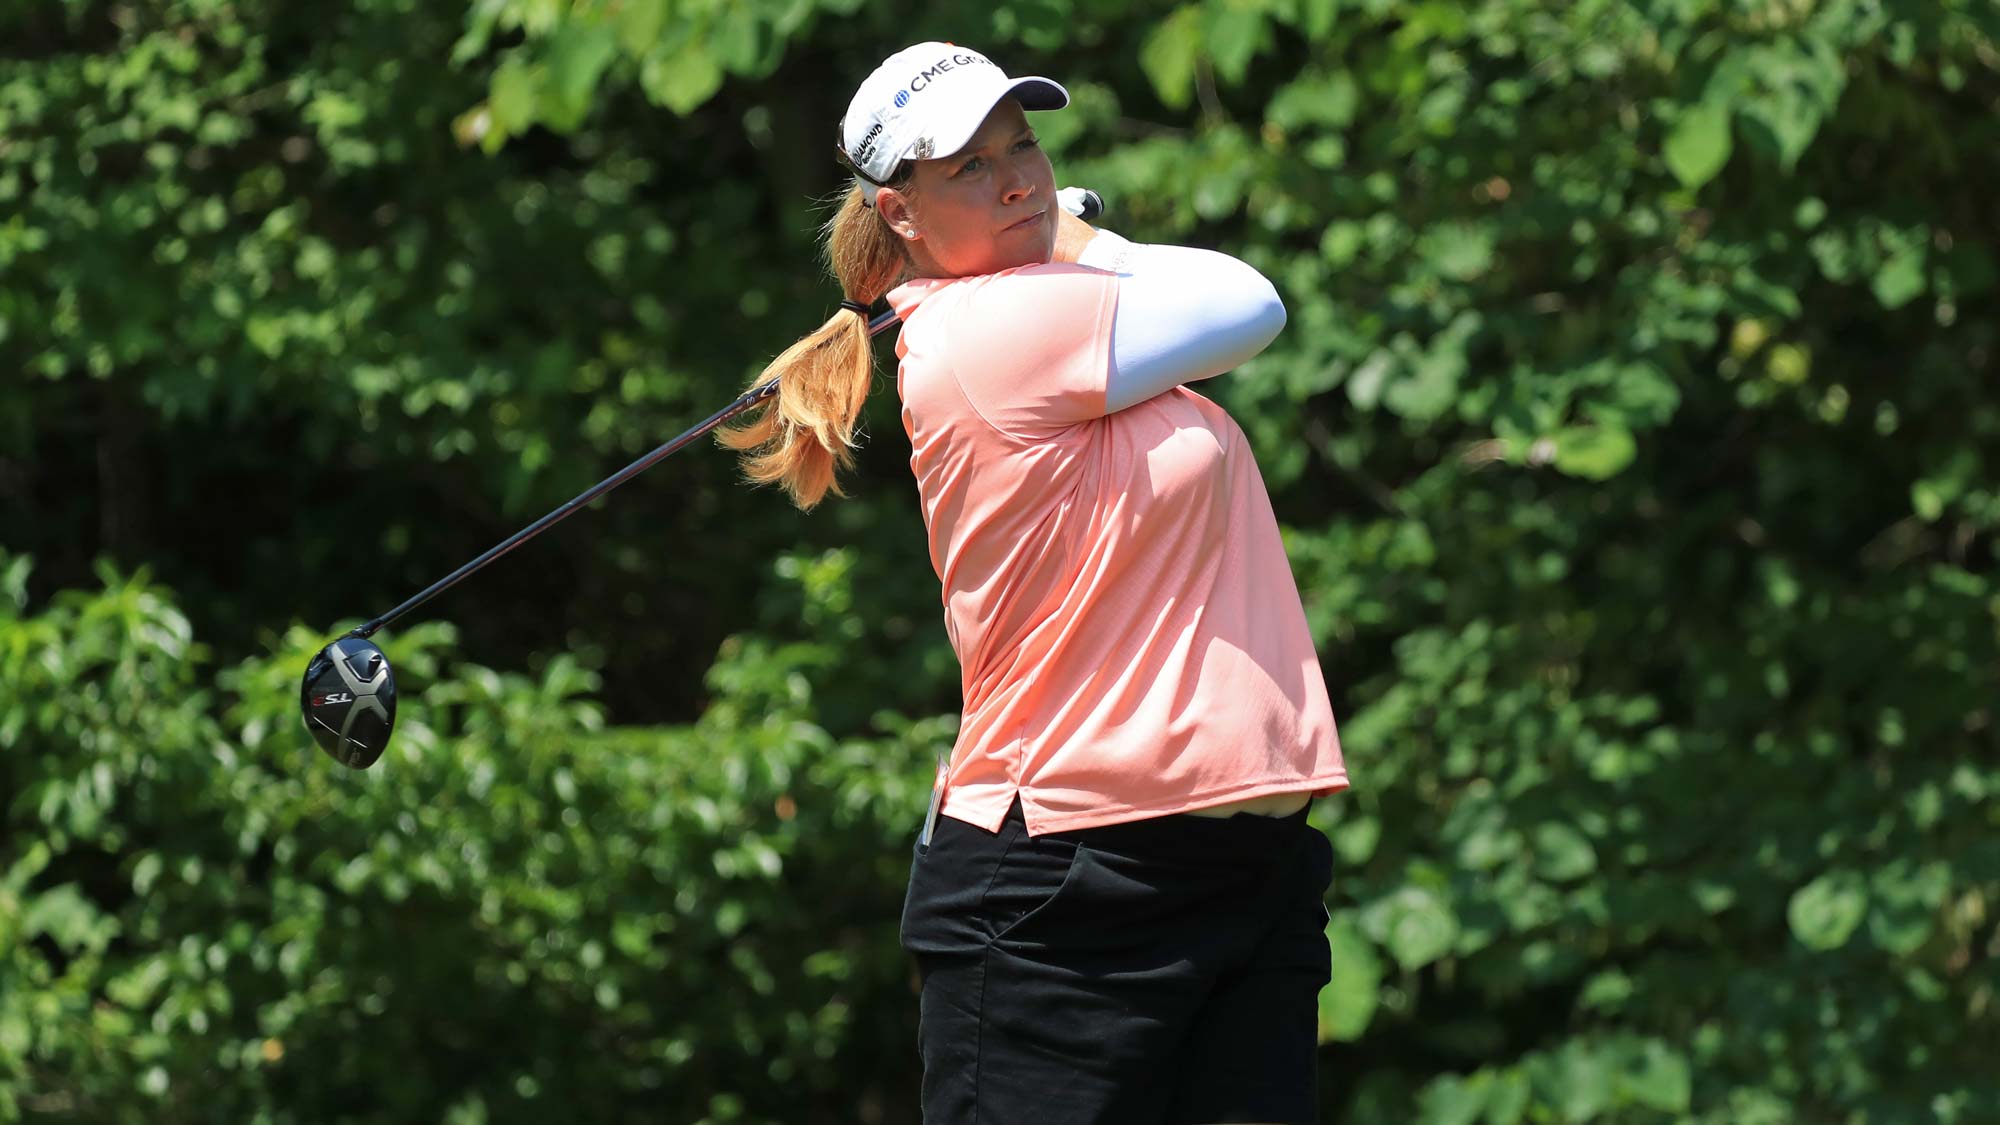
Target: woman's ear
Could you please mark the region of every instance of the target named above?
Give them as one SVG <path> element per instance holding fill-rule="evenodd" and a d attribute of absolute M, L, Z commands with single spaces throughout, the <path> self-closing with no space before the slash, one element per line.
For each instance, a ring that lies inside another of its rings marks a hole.
<path fill-rule="evenodd" d="M 908 197 L 894 188 L 882 187 L 875 190 L 876 207 L 886 223 L 902 238 L 912 240 L 920 238 L 921 232 L 917 225 L 914 210 Z"/>

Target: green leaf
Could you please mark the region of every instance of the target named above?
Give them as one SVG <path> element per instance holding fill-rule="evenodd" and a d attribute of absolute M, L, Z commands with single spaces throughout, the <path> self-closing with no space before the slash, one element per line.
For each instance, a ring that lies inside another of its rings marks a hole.
<path fill-rule="evenodd" d="M 1607 421 L 1616 421 L 1627 429 L 1649 428 L 1665 424 L 1677 412 L 1681 399 L 1680 391 L 1670 377 L 1655 364 L 1640 362 L 1620 367 L 1605 399 L 1594 405 L 1593 414 Z"/>
<path fill-rule="evenodd" d="M 1382 965 L 1375 948 L 1344 914 L 1329 920 L 1326 935 L 1331 954 L 1331 978 L 1318 997 L 1318 1037 L 1320 1042 L 1360 1040 L 1370 1025 L 1379 1002 Z"/>
<path fill-rule="evenodd" d="M 1636 443 L 1630 431 L 1608 424 L 1594 426 L 1566 427 L 1554 436 L 1555 450 L 1554 466 L 1564 473 L 1592 480 L 1605 480 L 1618 474 L 1631 464 L 1636 455 Z"/>
<path fill-rule="evenodd" d="M 1910 491 L 1912 507 L 1919 517 L 1926 522 L 1936 522 L 1942 515 L 1948 500 L 1942 490 L 1934 480 L 1919 480 L 1912 483 Z"/>
<path fill-rule="evenodd" d="M 1204 43 L 1220 77 L 1231 85 L 1242 81 L 1254 56 L 1265 40 L 1266 16 L 1262 10 L 1245 5 L 1223 4 L 1208 7 L 1209 19 Z"/>
<path fill-rule="evenodd" d="M 1926 287 L 1925 268 L 1925 253 L 1921 244 L 1900 247 L 1876 272 L 1871 283 L 1871 289 L 1883 307 L 1892 310 L 1900 308 L 1922 293 Z"/>
<path fill-rule="evenodd" d="M 110 979 L 106 985 L 106 994 L 115 1002 L 128 1008 L 143 1008 L 150 1004 L 160 988 L 172 976 L 172 969 L 168 959 L 163 957 L 151 957 L 144 960 L 123 975 Z"/>
<path fill-rule="evenodd" d="M 619 46 L 629 56 L 636 58 L 644 57 L 658 45 L 667 15 L 667 0 L 620 0 L 614 18 Z"/>
<path fill-rule="evenodd" d="M 1510 1068 L 1497 1074 L 1492 1088 L 1486 1098 L 1485 1125 L 1517 1125 L 1525 1115 L 1532 1096 L 1532 1088 L 1525 1075 L 1518 1070 Z"/>
<path fill-rule="evenodd" d="M 1320 42 L 1329 35 L 1339 15 L 1342 0 L 1303 0 L 1300 14 L 1301 28 L 1309 42 Z"/>
<path fill-rule="evenodd" d="M 141 856 L 133 868 L 133 888 L 136 893 L 143 895 L 148 894 L 161 873 L 163 865 L 162 858 L 158 852 L 148 852 Z"/>
<path fill-rule="evenodd" d="M 1470 1079 L 1448 1074 L 1430 1082 L 1418 1095 L 1417 1125 L 1471 1125 L 1486 1109 L 1490 1078 L 1482 1074 Z"/>
<path fill-rule="evenodd" d="M 33 559 L 25 555 L 9 558 L 4 551 L 0 551 L 0 612 L 10 616 L 21 612 L 27 606 L 27 581 L 33 566 Z M 0 340 L 4 340 L 4 334 L 0 334 Z"/>
<path fill-rule="evenodd" d="M 668 58 L 650 57 L 642 69 L 641 83 L 650 99 L 678 114 L 687 115 L 702 105 L 720 89 L 724 73 L 715 60 L 698 46 L 689 46 Z"/>
<path fill-rule="evenodd" d="M 1834 871 L 1823 875 L 1798 890 L 1790 899 L 1788 917 L 1791 930 L 1802 944 L 1819 951 L 1830 951 L 1844 946 L 1867 915 L 1869 896 L 1866 884 L 1859 874 L 1849 871 Z"/>
<path fill-rule="evenodd" d="M 27 1015 L 18 1008 L 10 1005 L 0 1008 L 0 1062 L 19 1067 L 18 1060 L 27 1054 L 34 1040 L 34 1027 Z M 0 1107 L 6 1107 L 5 1094 L 0 1092 Z"/>
<path fill-rule="evenodd" d="M 1341 70 L 1330 75 L 1310 74 L 1295 79 L 1279 90 L 1266 108 L 1266 119 L 1282 129 L 1294 130 L 1307 125 L 1318 125 L 1342 130 L 1353 122 L 1359 99 L 1358 87 L 1349 71 Z"/>
<path fill-rule="evenodd" d="M 1366 232 L 1361 224 L 1354 222 L 1335 222 L 1327 225 L 1320 239 L 1320 253 L 1329 265 L 1336 267 L 1346 267 L 1353 262 L 1365 244 Z"/>
<path fill-rule="evenodd" d="M 495 71 L 490 83 L 489 96 L 492 129 L 503 137 L 517 135 L 532 125 L 539 92 L 539 76 L 519 55 L 510 55 Z"/>
<path fill-rule="evenodd" d="M 1478 330 L 1480 319 L 1476 312 L 1469 310 L 1459 314 L 1453 321 L 1429 340 L 1428 347 L 1411 355 L 1402 377 L 1391 382 L 1383 392 L 1383 405 L 1397 414 L 1414 421 L 1427 421 L 1444 416 L 1458 400 L 1462 381 L 1470 370 L 1466 351 L 1468 339 Z M 1408 336 L 1399 336 L 1395 342 L 1398 349 L 1407 352 L 1413 348 Z"/>
<path fill-rule="evenodd" d="M 1458 922 L 1450 909 L 1435 892 L 1419 887 L 1406 887 L 1372 905 L 1363 914 L 1363 925 L 1368 934 L 1386 947 L 1403 970 L 1413 971 L 1438 959 L 1449 951 L 1458 935 Z"/>
<path fill-rule="evenodd" d="M 1869 936 L 1876 946 L 1893 955 L 1904 956 L 1914 953 L 1926 943 L 1934 931 L 1940 909 L 1949 892 L 1950 870 L 1940 863 L 1917 865 L 1905 860 L 1898 860 L 1876 871 L 1870 881 L 1872 891 L 1868 925 Z"/>
<path fill-rule="evenodd" d="M 549 81 L 542 87 L 540 109 L 544 122 L 558 131 L 574 130 L 586 115 L 601 74 L 617 52 L 617 33 L 612 27 L 569 20 L 549 42 L 546 55 Z"/>
<path fill-rule="evenodd" d="M 1757 43 L 1731 52 L 1741 63 L 1740 74 L 1748 86 L 1732 99 L 1745 123 L 1763 131 L 1777 156 L 1780 169 L 1790 174 L 1830 113 L 1834 112 L 1846 83 L 1847 66 L 1838 49 L 1809 35 Z"/>
<path fill-rule="evenodd" d="M 1146 38 L 1139 52 L 1140 65 L 1162 102 L 1173 109 L 1185 109 L 1192 99 L 1195 66 L 1201 50 L 1202 10 L 1199 6 L 1184 6 L 1165 20 Z"/>
<path fill-rule="evenodd" d="M 756 10 L 746 5 L 725 5 L 720 8 L 706 46 L 726 72 L 749 73 L 756 69 L 762 55 L 763 25 Z"/>
<path fill-rule="evenodd" d="M 1636 1066 L 1624 1075 L 1624 1087 L 1633 1098 L 1647 1107 L 1669 1114 L 1685 1114 L 1690 1107 L 1692 1092 L 1691 1067 L 1685 1055 L 1658 1042 L 1648 1041 L 1642 1049 Z"/>
<path fill-rule="evenodd" d="M 1596 854 L 1587 837 L 1575 828 L 1564 823 L 1543 823 L 1534 830 L 1534 841 L 1537 858 L 1537 870 L 1546 878 L 1560 882 L 1581 878 L 1597 870 Z"/>
<path fill-rule="evenodd" d="M 1358 408 L 1365 411 L 1374 409 L 1380 401 L 1391 375 L 1399 366 L 1393 354 L 1385 349 L 1373 353 L 1350 374 L 1346 383 L 1349 399 Z"/>
<path fill-rule="evenodd" d="M 102 914 L 81 893 L 76 884 L 64 884 L 28 899 L 22 920 L 22 933 L 29 938 L 45 935 L 64 951 L 70 953 L 99 948 L 118 930 L 116 919 Z"/>
<path fill-rule="evenodd" d="M 1334 826 L 1329 835 L 1340 861 L 1347 866 L 1357 866 L 1367 862 L 1374 853 L 1381 836 L 1382 828 L 1380 818 L 1371 814 L 1353 813 Z"/>
<path fill-rule="evenodd" d="M 1495 240 L 1493 232 L 1488 226 L 1452 221 L 1430 229 L 1419 243 L 1419 249 L 1441 276 L 1460 281 L 1470 281 L 1486 273 L 1494 263 Z"/>
<path fill-rule="evenodd" d="M 1613 1070 L 1614 1062 L 1600 1046 L 1585 1040 L 1571 1039 L 1550 1060 L 1541 1082 L 1543 1095 L 1553 1102 L 1565 1121 L 1586 1122 L 1595 1120 L 1609 1106 L 1619 1077 Z"/>
<path fill-rule="evenodd" d="M 1663 152 L 1670 170 L 1687 188 L 1698 188 L 1713 178 L 1726 164 L 1731 151 L 1730 112 L 1727 106 L 1713 102 L 1704 102 L 1684 111 L 1665 142 Z"/>

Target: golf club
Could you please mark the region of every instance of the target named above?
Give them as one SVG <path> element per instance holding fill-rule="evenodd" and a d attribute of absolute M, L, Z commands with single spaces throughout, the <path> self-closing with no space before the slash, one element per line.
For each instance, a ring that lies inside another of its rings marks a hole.
<path fill-rule="evenodd" d="M 309 662 L 302 680 L 300 703 L 304 723 L 319 747 L 336 761 L 351 769 L 367 769 L 386 751 L 393 729 L 396 706 L 396 687 L 392 667 L 384 652 L 369 639 L 373 634 L 527 541 L 582 507 L 777 392 L 779 384 L 775 378 L 748 391 L 701 422 L 638 459 L 382 615 L 359 626 L 323 647 Z M 1058 191 L 1058 205 L 1088 222 L 1103 212 L 1103 199 L 1092 190 L 1070 187 Z M 871 338 L 899 322 L 891 309 L 873 316 L 866 327 Z"/>

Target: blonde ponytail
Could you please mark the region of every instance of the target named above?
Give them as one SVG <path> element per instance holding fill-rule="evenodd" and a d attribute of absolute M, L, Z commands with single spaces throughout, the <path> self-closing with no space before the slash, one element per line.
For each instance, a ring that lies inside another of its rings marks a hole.
<path fill-rule="evenodd" d="M 744 454 L 745 475 L 755 484 L 779 483 L 801 510 L 812 510 L 829 490 L 844 497 L 836 473 L 851 466 L 855 426 L 872 381 L 873 361 L 866 316 L 842 308 L 828 321 L 780 354 L 751 382 L 753 387 L 778 377 L 780 389 L 772 402 L 756 409 L 748 423 L 718 431 L 721 443 Z M 846 299 L 872 306 L 902 280 L 910 265 L 902 243 L 874 208 L 864 205 L 860 185 L 852 186 L 825 231 L 825 255 Z"/>

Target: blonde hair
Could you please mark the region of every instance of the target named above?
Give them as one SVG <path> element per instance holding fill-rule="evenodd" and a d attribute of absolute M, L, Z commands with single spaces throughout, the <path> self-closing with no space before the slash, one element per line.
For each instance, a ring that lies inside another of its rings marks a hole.
<path fill-rule="evenodd" d="M 745 476 L 755 484 L 780 484 L 800 510 L 812 510 L 828 492 L 844 497 L 836 472 L 851 467 L 856 424 L 872 382 L 873 360 L 867 316 L 841 308 L 830 319 L 777 356 L 752 382 L 753 388 L 777 377 L 780 387 L 773 400 L 753 411 L 750 422 L 718 431 L 722 444 L 743 453 Z M 901 241 L 874 207 L 864 205 L 861 184 L 853 185 L 824 229 L 825 256 L 846 299 L 872 307 L 903 279 L 911 264 Z"/>

